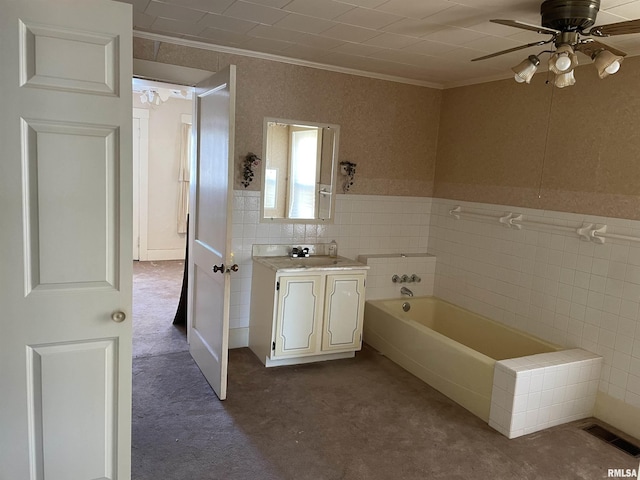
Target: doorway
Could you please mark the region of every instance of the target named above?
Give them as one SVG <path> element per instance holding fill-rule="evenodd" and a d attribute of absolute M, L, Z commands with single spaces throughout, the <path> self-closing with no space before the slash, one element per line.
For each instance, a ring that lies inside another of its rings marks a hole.
<path fill-rule="evenodd" d="M 190 146 L 193 104 L 193 88 L 135 78 L 133 82 L 133 193 L 134 201 L 133 240 L 134 260 L 148 261 L 184 259 L 186 240 L 186 220 L 188 205 Z"/>
<path fill-rule="evenodd" d="M 133 83 L 133 233 L 133 358 L 165 354 L 188 350 L 185 326 L 173 324 L 180 297 L 185 267 L 185 254 L 187 238 L 186 218 L 188 209 L 190 142 L 193 104 L 191 87 L 134 78 Z"/>

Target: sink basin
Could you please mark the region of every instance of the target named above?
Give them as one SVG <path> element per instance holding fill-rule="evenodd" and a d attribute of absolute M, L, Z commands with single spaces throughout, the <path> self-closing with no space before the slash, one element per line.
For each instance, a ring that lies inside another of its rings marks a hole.
<path fill-rule="evenodd" d="M 288 257 L 290 262 L 289 265 L 291 267 L 306 268 L 311 267 L 315 267 L 334 266 L 339 264 L 340 260 L 337 258 L 326 256 L 320 256 L 302 257 L 294 258 Z"/>
<path fill-rule="evenodd" d="M 361 263 L 345 257 L 331 257 L 327 255 L 315 255 L 310 257 L 304 257 L 292 258 L 288 256 L 258 256 L 253 259 L 277 271 L 282 270 L 313 269 L 333 269 L 340 270 L 356 268 L 360 269 L 369 267 Z"/>

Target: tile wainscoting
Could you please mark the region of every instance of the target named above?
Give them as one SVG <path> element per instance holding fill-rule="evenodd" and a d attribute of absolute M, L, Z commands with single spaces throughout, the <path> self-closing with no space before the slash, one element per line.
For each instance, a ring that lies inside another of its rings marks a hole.
<path fill-rule="evenodd" d="M 340 194 L 336 196 L 335 222 L 331 224 L 260 223 L 260 193 L 253 191 L 234 190 L 232 245 L 234 260 L 240 267 L 238 272 L 233 275 L 231 285 L 230 348 L 248 346 L 248 332 L 250 307 L 252 263 L 251 254 L 253 244 L 285 244 L 292 245 L 337 242 L 339 255 L 356 260 L 362 254 L 397 253 L 418 253 L 427 251 L 428 245 L 431 202 L 431 197 L 417 197 Z"/>
<path fill-rule="evenodd" d="M 335 223 L 323 225 L 280 223 L 260 223 L 259 218 L 259 192 L 234 190 L 232 246 L 235 261 L 241 268 L 232 278 L 230 346 L 247 346 L 252 265 L 251 252 L 253 244 L 307 244 L 337 241 L 340 255 L 354 259 L 359 255 L 389 253 L 429 253 L 436 256 L 434 294 L 455 304 L 568 348 L 581 348 L 603 357 L 596 411 L 598 417 L 635 436 L 640 438 L 640 243 L 609 239 L 602 245 L 581 240 L 572 232 L 554 232 L 525 227 L 521 230 L 510 229 L 495 221 L 466 217 L 457 220 L 448 213 L 457 205 L 472 211 L 497 216 L 510 212 L 523 214 L 526 220 L 578 227 L 585 223 L 607 224 L 610 232 L 640 237 L 640 221 L 422 197 L 362 195 L 337 195 Z M 638 427 L 630 430 L 627 425 L 636 421 Z"/>
<path fill-rule="evenodd" d="M 401 288 L 406 287 L 410 289 L 414 296 L 432 296 L 435 278 L 436 258 L 426 253 L 403 254 L 383 254 L 359 255 L 358 260 L 362 263 L 368 264 L 370 268 L 367 274 L 366 300 L 375 300 L 402 297 Z M 394 276 L 399 277 L 396 282 L 392 281 Z M 408 277 L 407 281 L 402 281 L 404 276 Z M 411 279 L 413 275 L 417 276 L 416 280 Z"/>
<path fill-rule="evenodd" d="M 635 436 L 640 436 L 640 243 L 609 239 L 604 244 L 582 241 L 575 233 L 542 231 L 528 226 L 520 230 L 508 228 L 497 221 L 463 216 L 458 220 L 448 213 L 459 204 L 465 210 L 498 217 L 510 212 L 523 214 L 525 220 L 575 227 L 587 223 L 608 224 L 609 232 L 640 237 L 640 222 L 636 221 L 459 201 L 433 199 L 428 252 L 437 257 L 434 295 L 488 317 L 568 348 L 581 348 L 602 356 L 604 360 L 600 377 L 598 402 L 604 405 L 617 404 L 626 409 L 627 422 L 637 424 L 636 431 L 629 431 L 628 425 L 617 425 L 609 416 L 609 408 L 599 409 L 596 404 L 596 415 Z"/>

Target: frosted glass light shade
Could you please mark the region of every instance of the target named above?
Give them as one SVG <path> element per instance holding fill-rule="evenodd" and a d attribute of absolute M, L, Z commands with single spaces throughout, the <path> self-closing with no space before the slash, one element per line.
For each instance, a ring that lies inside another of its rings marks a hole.
<path fill-rule="evenodd" d="M 577 55 L 570 45 L 560 45 L 550 57 L 548 64 L 549 70 L 556 74 L 562 74 L 574 69 L 578 64 L 578 60 Z"/>
<path fill-rule="evenodd" d="M 606 50 L 602 50 L 595 54 L 593 58 L 596 69 L 597 69 L 599 78 L 602 79 L 610 75 L 615 73 L 619 70 L 621 62 L 623 61 L 624 57 L 618 56 Z"/>
<path fill-rule="evenodd" d="M 519 79 L 529 84 L 539 65 L 540 61 L 538 57 L 533 55 L 531 55 L 522 62 L 516 66 L 511 69 Z"/>
<path fill-rule="evenodd" d="M 621 65 L 619 61 L 616 61 L 612 63 L 612 64 L 605 68 L 605 72 L 606 72 L 609 74 L 616 74 L 619 69 Z"/>
<path fill-rule="evenodd" d="M 562 88 L 573 85 L 576 83 L 573 70 L 569 71 L 569 72 L 556 75 L 554 85 L 559 88 Z"/>

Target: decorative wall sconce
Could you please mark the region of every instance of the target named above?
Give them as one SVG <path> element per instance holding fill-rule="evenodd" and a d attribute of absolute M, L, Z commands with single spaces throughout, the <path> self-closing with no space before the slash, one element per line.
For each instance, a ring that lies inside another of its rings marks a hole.
<path fill-rule="evenodd" d="M 343 184 L 343 192 L 347 193 L 353 184 L 354 177 L 356 172 L 356 164 L 348 161 L 341 161 L 340 164 L 340 171 L 341 175 L 345 176 Z"/>
<path fill-rule="evenodd" d="M 251 183 L 253 181 L 254 175 L 253 169 L 260 164 L 261 160 L 255 153 L 249 152 L 245 157 L 244 162 L 243 179 L 241 182 L 246 189 Z"/>

